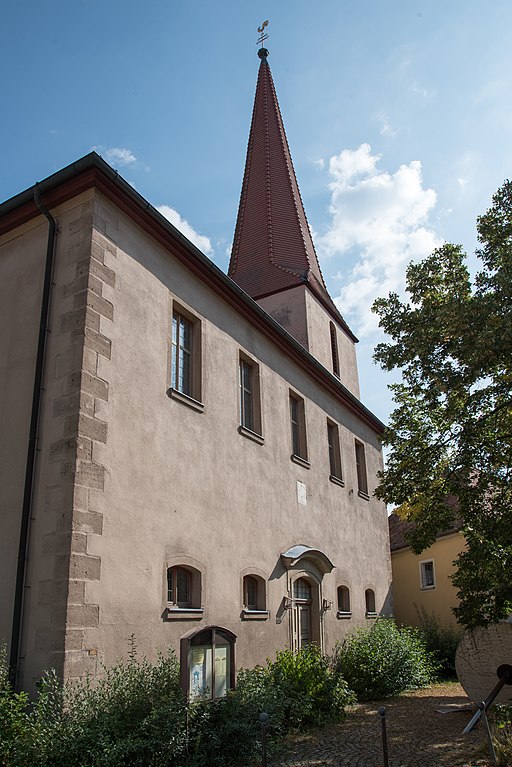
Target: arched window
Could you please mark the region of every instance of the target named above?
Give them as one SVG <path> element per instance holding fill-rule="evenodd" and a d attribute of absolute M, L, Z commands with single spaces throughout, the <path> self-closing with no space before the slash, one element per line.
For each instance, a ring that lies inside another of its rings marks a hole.
<path fill-rule="evenodd" d="M 351 615 L 350 598 L 350 592 L 347 586 L 342 585 L 338 587 L 337 592 L 338 613 L 338 617 L 348 617 Z"/>
<path fill-rule="evenodd" d="M 264 578 L 251 572 L 251 574 L 244 575 L 242 583 L 242 602 L 243 604 L 241 616 L 242 620 L 263 620 L 268 619 L 269 615 L 266 604 L 266 582 Z"/>
<path fill-rule="evenodd" d="M 201 613 L 201 575 L 200 571 L 190 566 L 178 565 L 167 568 L 167 593 L 166 597 L 168 617 L 175 616 L 181 614 L 193 612 Z"/>
<path fill-rule="evenodd" d="M 190 701 L 199 698 L 213 699 L 224 697 L 229 689 L 233 689 L 235 685 L 235 648 L 236 636 L 229 630 L 215 626 L 186 634 L 180 641 L 180 660 L 182 689 Z"/>
<path fill-rule="evenodd" d="M 259 610 L 258 580 L 253 576 L 249 575 L 244 577 L 244 607 L 248 610 Z"/>
<path fill-rule="evenodd" d="M 293 593 L 294 599 L 300 600 L 311 601 L 311 586 L 307 580 L 303 578 L 299 578 L 294 582 L 293 587 Z"/>
<path fill-rule="evenodd" d="M 190 571 L 182 567 L 173 567 L 167 569 L 167 601 L 180 607 L 191 607 L 191 582 L 192 580 Z"/>
<path fill-rule="evenodd" d="M 366 615 L 371 617 L 376 615 L 375 598 L 375 592 L 371 589 L 366 589 L 365 594 Z"/>

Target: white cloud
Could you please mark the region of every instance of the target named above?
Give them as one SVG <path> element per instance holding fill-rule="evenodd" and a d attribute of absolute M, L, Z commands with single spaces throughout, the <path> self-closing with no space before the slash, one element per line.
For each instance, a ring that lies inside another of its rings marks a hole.
<path fill-rule="evenodd" d="M 179 230 L 187 238 L 206 255 L 210 255 L 213 251 L 210 239 L 206 236 L 200 234 L 184 219 L 180 215 L 176 210 L 166 205 L 157 206 L 157 210 Z"/>
<path fill-rule="evenodd" d="M 313 163 L 319 170 L 323 170 L 325 166 L 325 161 L 323 158 L 319 158 L 319 159 L 313 161 Z"/>
<path fill-rule="evenodd" d="M 397 132 L 397 131 L 392 128 L 388 118 L 384 113 L 380 113 L 377 117 L 381 123 L 380 135 L 384 136 L 395 137 Z"/>
<path fill-rule="evenodd" d="M 418 83 L 417 81 L 413 81 L 411 88 L 412 93 L 424 100 L 429 101 L 433 99 L 436 95 L 436 90 L 426 88 Z"/>
<path fill-rule="evenodd" d="M 362 144 L 357 150 L 345 150 L 331 158 L 329 164 L 331 199 L 330 203 L 331 223 L 326 233 L 316 240 L 321 256 L 331 259 L 337 279 L 344 281 L 340 294 L 335 299 L 340 310 L 354 326 L 355 331 L 363 336 L 377 329 L 378 319 L 369 309 L 376 297 L 386 295 L 391 291 L 403 292 L 406 265 L 411 261 L 419 261 L 441 243 L 428 225 L 428 217 L 436 203 L 436 195 L 433 189 L 424 189 L 420 161 L 413 161 L 400 167 L 393 173 L 381 170 L 377 166 L 381 156 L 372 154 L 370 145 Z M 356 260 L 348 275 L 342 273 L 341 265 L 351 258 Z"/>
<path fill-rule="evenodd" d="M 126 148 L 116 147 L 108 148 L 100 146 L 94 146 L 92 149 L 99 152 L 109 163 L 115 166 L 132 166 L 137 162 L 137 158 L 130 149 Z"/>

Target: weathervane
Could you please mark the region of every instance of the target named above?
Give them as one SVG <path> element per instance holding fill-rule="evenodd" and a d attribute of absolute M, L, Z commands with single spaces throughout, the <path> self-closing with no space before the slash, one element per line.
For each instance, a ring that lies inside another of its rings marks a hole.
<path fill-rule="evenodd" d="M 265 28 L 269 25 L 269 20 L 265 20 L 262 24 L 261 27 L 258 27 L 258 31 L 260 35 L 257 41 L 257 44 L 260 44 L 260 47 L 263 48 L 263 42 L 270 36 L 265 32 Z"/>

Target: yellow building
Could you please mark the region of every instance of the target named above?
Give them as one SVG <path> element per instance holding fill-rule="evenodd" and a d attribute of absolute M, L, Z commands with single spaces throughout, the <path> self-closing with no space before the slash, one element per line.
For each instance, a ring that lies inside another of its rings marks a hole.
<path fill-rule="evenodd" d="M 420 615 L 424 613 L 435 616 L 441 625 L 455 625 L 456 621 L 452 610 L 458 603 L 456 590 L 450 578 L 454 571 L 453 563 L 464 546 L 464 538 L 457 526 L 440 535 L 434 544 L 419 555 L 414 554 L 406 540 L 406 535 L 413 527 L 413 523 L 406 522 L 393 513 L 389 518 L 390 543 L 392 564 L 393 594 L 393 613 L 398 624 L 418 626 L 420 623 Z"/>

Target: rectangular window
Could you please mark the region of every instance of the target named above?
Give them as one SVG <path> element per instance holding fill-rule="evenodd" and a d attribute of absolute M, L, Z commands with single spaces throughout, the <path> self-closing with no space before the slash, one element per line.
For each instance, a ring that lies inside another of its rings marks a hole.
<path fill-rule="evenodd" d="M 435 588 L 435 584 L 434 563 L 432 559 L 428 561 L 420 562 L 420 569 L 421 589 L 431 589 Z"/>
<path fill-rule="evenodd" d="M 261 403 L 260 395 L 259 368 L 257 363 L 240 351 L 239 360 L 240 413 L 241 433 L 253 438 L 257 435 L 260 439 L 255 440 L 259 442 L 263 441 L 262 434 Z"/>
<path fill-rule="evenodd" d="M 292 458 L 298 458 L 307 463 L 307 447 L 306 432 L 305 415 L 304 400 L 294 394 L 290 393 L 289 398 L 291 432 L 292 454 Z"/>
<path fill-rule="evenodd" d="M 186 395 L 192 396 L 192 358 L 193 342 L 192 323 L 187 319 L 177 312 L 174 311 L 172 325 L 172 365 L 171 384 L 173 388 Z"/>
<path fill-rule="evenodd" d="M 338 349 L 336 329 L 334 323 L 330 322 L 330 329 L 331 349 L 333 372 L 339 379 L 340 375 Z"/>
<path fill-rule="evenodd" d="M 252 367 L 245 359 L 240 359 L 240 409 L 241 425 L 248 429 L 255 431 L 254 426 L 254 403 L 253 378 L 253 372 Z"/>
<path fill-rule="evenodd" d="M 355 439 L 355 452 L 358 487 L 359 495 L 368 498 L 368 488 L 365 454 L 364 444 Z"/>
<path fill-rule="evenodd" d="M 201 325 L 200 321 L 185 311 L 175 307 L 172 316 L 171 380 L 171 387 L 170 394 L 185 395 L 185 398 L 190 398 L 200 404 L 201 396 Z"/>
<path fill-rule="evenodd" d="M 338 426 L 330 421 L 327 421 L 327 436 L 329 456 L 330 476 L 332 478 L 342 481 L 341 459 Z"/>

